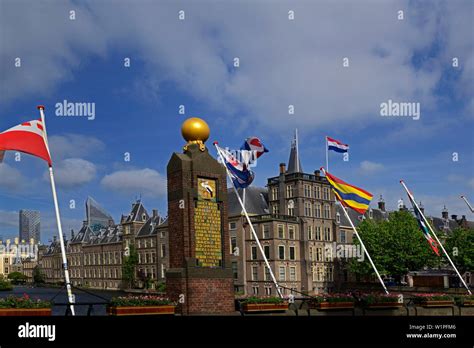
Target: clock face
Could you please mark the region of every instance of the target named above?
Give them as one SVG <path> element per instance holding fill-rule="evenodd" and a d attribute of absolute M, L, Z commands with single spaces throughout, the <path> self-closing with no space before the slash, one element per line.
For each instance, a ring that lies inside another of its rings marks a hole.
<path fill-rule="evenodd" d="M 217 190 L 216 187 L 216 180 L 212 179 L 204 178 L 198 178 L 198 198 L 207 200 L 216 201 Z"/>

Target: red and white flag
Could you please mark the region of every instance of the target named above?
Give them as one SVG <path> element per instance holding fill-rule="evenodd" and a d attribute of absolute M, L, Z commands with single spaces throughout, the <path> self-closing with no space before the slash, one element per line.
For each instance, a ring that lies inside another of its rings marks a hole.
<path fill-rule="evenodd" d="M 48 162 L 49 166 L 52 166 L 52 161 L 45 138 L 44 128 L 41 120 L 32 120 L 11 128 L 1 133 L 0 132 L 0 157 L 2 157 L 1 153 L 7 150 L 19 151 L 39 157 Z"/>

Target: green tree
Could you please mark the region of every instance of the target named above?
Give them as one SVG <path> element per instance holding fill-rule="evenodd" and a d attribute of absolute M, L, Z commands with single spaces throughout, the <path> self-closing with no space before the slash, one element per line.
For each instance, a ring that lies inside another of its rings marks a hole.
<path fill-rule="evenodd" d="M 445 244 L 445 248 L 447 252 L 450 256 L 453 262 L 461 273 L 468 271 L 474 271 L 474 229 L 467 229 L 460 227 L 455 229 L 447 236 Z"/>
<path fill-rule="evenodd" d="M 26 282 L 27 276 L 23 274 L 20 272 L 13 272 L 8 274 L 8 278 L 12 283 L 13 284 L 17 284 Z"/>
<path fill-rule="evenodd" d="M 45 278 L 41 268 L 39 265 L 36 265 L 33 269 L 32 273 L 33 281 L 36 284 L 40 284 L 45 283 Z"/>
<path fill-rule="evenodd" d="M 134 245 L 130 245 L 129 250 L 129 255 L 124 257 L 124 260 L 122 268 L 123 279 L 127 282 L 129 288 L 130 288 L 134 287 L 136 278 L 136 267 L 138 264 L 138 253 Z"/>
<path fill-rule="evenodd" d="M 411 271 L 418 270 L 426 266 L 431 267 L 438 265 L 441 261 L 439 257 L 432 251 L 421 231 L 416 220 L 410 212 L 406 211 L 397 211 L 390 214 L 389 219 L 378 222 L 367 219 L 359 224 L 358 229 L 360 235 L 378 270 L 381 274 L 393 276 L 398 282 L 403 275 Z M 351 260 L 350 267 L 351 271 L 358 275 L 362 275 L 366 276 L 374 273 L 367 258 L 362 263 L 355 260 Z M 354 242 L 358 245 L 358 240 Z"/>

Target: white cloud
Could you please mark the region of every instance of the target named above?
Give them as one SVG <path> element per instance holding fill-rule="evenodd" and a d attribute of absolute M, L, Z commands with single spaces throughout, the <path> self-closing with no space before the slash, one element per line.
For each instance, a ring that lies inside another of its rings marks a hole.
<path fill-rule="evenodd" d="M 21 190 L 27 186 L 27 179 L 23 176 L 19 170 L 11 166 L 6 163 L 0 163 L 0 188 L 4 188 L 10 191 L 17 191 Z"/>
<path fill-rule="evenodd" d="M 60 160 L 66 158 L 81 158 L 91 154 L 96 154 L 99 152 L 104 150 L 105 144 L 100 140 L 94 137 L 77 134 L 65 134 L 63 135 L 54 135 L 49 137 L 48 139 L 52 157 L 54 161 Z"/>
<path fill-rule="evenodd" d="M 143 169 L 127 170 L 120 170 L 107 175 L 101 180 L 101 185 L 111 191 L 126 194 L 139 194 L 150 197 L 161 197 L 166 194 L 166 179 L 156 171 L 148 168 Z"/>
<path fill-rule="evenodd" d="M 366 175 L 375 173 L 380 171 L 384 169 L 385 168 L 383 164 L 378 163 L 365 160 L 361 162 L 359 170 L 362 174 L 366 174 Z"/>
<path fill-rule="evenodd" d="M 471 2 L 462 2 L 422 5 L 408 1 L 340 3 L 330 2 L 261 2 L 252 5 L 252 17 L 248 15 L 248 7 L 238 3 L 226 2 L 203 2 L 186 4 L 186 21 L 177 20 L 180 4 L 148 2 L 132 7 L 126 2 L 88 2 L 83 7 L 72 2 L 6 3 L 2 18 L 5 39 L 1 56 L 5 62 L 5 95 L 9 100 L 25 93 L 44 91 L 71 77 L 85 57 L 104 54 L 109 47 L 117 47 L 138 57 L 145 57 L 146 79 L 150 88 L 146 92 L 149 98 L 159 96 L 163 82 L 172 82 L 185 93 L 211 106 L 224 117 L 252 115 L 252 127 L 261 126 L 265 129 L 287 129 L 289 123 L 310 130 L 322 125 L 337 127 L 354 118 L 361 127 L 378 116 L 380 103 L 389 99 L 421 102 L 423 113 L 436 105 L 435 91 L 446 67 L 446 57 L 457 54 L 461 59 L 460 79 L 464 87 L 472 85 L 472 41 L 469 36 L 471 25 L 469 13 Z M 416 67 L 410 62 L 417 53 L 429 51 L 438 41 L 444 44 L 438 45 L 440 52 L 436 57 L 421 57 Z M 23 70 L 13 68 L 12 62 L 15 56 L 23 56 Z M 287 15 L 289 3 L 297 16 L 294 21 L 289 21 Z M 77 20 L 69 21 L 67 17 L 71 8 L 77 9 Z M 295 105 L 296 115 L 290 118 L 287 111 L 289 103 Z M 405 9 L 405 21 L 396 20 L 399 9 Z M 241 66 L 237 69 L 232 67 L 233 57 L 239 57 Z M 349 57 L 350 67 L 342 68 L 342 57 Z M 458 94 L 468 99 L 472 93 Z M 21 23 L 14 19 L 21 15 Z M 132 57 L 132 64 L 138 61 Z"/>
<path fill-rule="evenodd" d="M 54 168 L 55 181 L 58 186 L 65 188 L 72 188 L 83 185 L 93 180 L 96 175 L 96 166 L 92 163 L 86 160 L 78 158 L 70 158 L 62 161 L 57 164 Z M 44 180 L 49 181 L 49 172 L 44 173 Z"/>

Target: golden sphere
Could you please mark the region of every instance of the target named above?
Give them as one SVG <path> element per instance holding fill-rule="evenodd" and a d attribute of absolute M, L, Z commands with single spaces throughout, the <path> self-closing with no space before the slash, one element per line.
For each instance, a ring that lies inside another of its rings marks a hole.
<path fill-rule="evenodd" d="M 197 117 L 193 117 L 188 119 L 183 122 L 181 129 L 182 135 L 185 140 L 189 142 L 194 141 L 200 141 L 205 142 L 209 137 L 210 133 L 210 129 L 207 123 L 203 120 Z"/>

